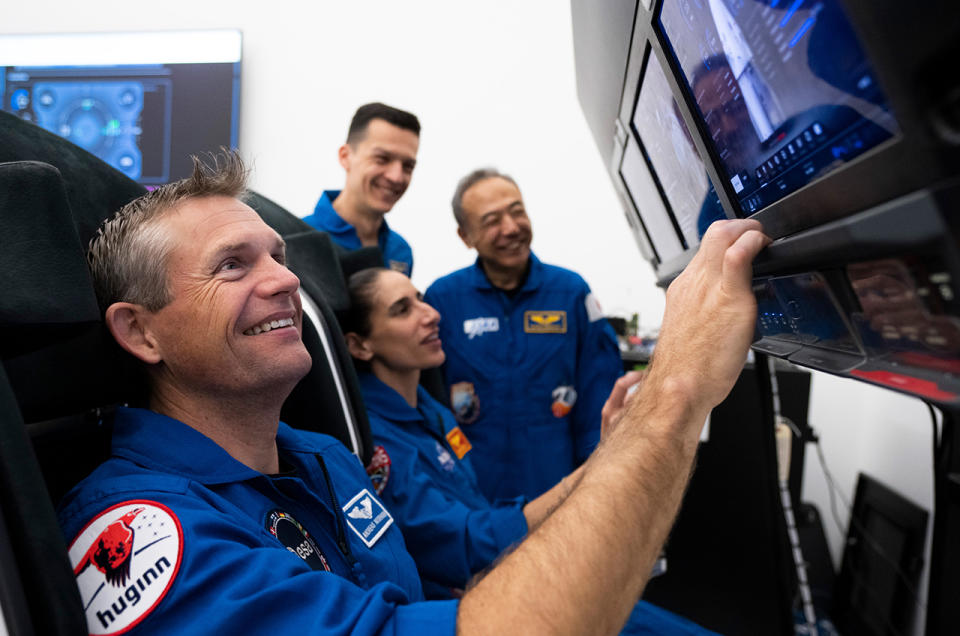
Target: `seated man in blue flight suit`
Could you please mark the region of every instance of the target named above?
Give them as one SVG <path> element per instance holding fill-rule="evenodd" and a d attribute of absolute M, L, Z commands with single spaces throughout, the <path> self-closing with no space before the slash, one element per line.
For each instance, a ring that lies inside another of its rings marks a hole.
<path fill-rule="evenodd" d="M 582 477 L 582 466 L 544 494 L 529 502 L 524 497 L 490 503 L 478 489 L 469 441 L 450 412 L 419 385 L 421 370 L 442 365 L 445 355 L 438 335 L 441 316 L 426 303 L 406 276 L 381 268 L 370 268 L 351 275 L 349 285 L 351 308 L 343 318 L 346 341 L 360 371 L 360 383 L 376 446 L 374 457 L 368 469 L 376 491 L 395 517 L 424 582 L 426 597 L 442 599 L 457 597 L 473 575 L 490 566 L 499 555 L 541 523 Z M 694 635 L 712 633 L 665 610 L 641 601 L 635 608 L 621 634 L 659 634 Z M 615 416 L 630 386 L 642 378 L 636 371 L 618 381 L 604 408 L 605 422 Z"/>
<path fill-rule="evenodd" d="M 358 108 L 350 124 L 347 139 L 338 152 L 339 161 L 347 175 L 342 191 L 324 190 L 312 214 L 302 220 L 320 231 L 327 232 L 335 243 L 350 251 L 366 246 L 379 246 L 386 265 L 409 276 L 412 271 L 413 258 L 411 248 L 401 236 L 389 228 L 384 217 L 394 206 L 409 186 L 416 161 L 419 143 L 420 123 L 414 114 L 380 103 L 369 103 Z"/>
<path fill-rule="evenodd" d="M 600 409 L 623 368 L 615 335 L 586 282 L 575 272 L 541 262 L 531 251 L 532 229 L 520 191 L 513 179 L 492 169 L 479 169 L 459 181 L 452 203 L 460 238 L 479 254 L 475 264 L 436 280 L 424 296 L 443 316 L 439 334 L 446 344 L 447 357 L 443 371 L 452 409 L 474 446 L 474 462 L 480 487 L 489 500 L 519 496 L 537 497 L 586 460 L 599 440 Z"/>
<path fill-rule="evenodd" d="M 107 326 L 119 345 L 142 363 L 151 387 L 147 409 L 120 409 L 114 425 L 111 457 L 65 497 L 58 512 L 92 633 L 313 633 L 333 634 L 614 633 L 621 627 L 642 590 L 679 506 L 705 416 L 731 389 L 744 360 L 755 320 L 750 262 L 767 241 L 756 222 L 740 220 L 714 226 L 685 273 L 672 285 L 653 370 L 563 499 L 530 536 L 458 600 L 424 602 L 418 574 L 393 517 L 378 498 L 358 460 L 328 436 L 293 430 L 279 422 L 280 405 L 312 363 L 301 339 L 302 313 L 297 279 L 284 265 L 284 241 L 241 201 L 245 173 L 237 155 L 215 171 L 199 166 L 191 178 L 158 188 L 124 207 L 91 242 L 88 258 Z"/>

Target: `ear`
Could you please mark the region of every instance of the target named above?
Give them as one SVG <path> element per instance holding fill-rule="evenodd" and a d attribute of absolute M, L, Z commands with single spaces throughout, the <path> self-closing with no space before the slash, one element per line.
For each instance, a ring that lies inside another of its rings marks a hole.
<path fill-rule="evenodd" d="M 149 328 L 149 319 L 150 313 L 141 305 L 123 302 L 111 304 L 106 311 L 105 319 L 107 326 L 114 338 L 121 347 L 137 358 L 149 364 L 155 364 L 162 361 L 162 356 L 158 345 Z"/>
<path fill-rule="evenodd" d="M 457 230 L 458 235 L 466 246 L 470 249 L 474 249 L 474 244 L 470 239 L 468 234 L 462 227 L 458 225 Z"/>
<path fill-rule="evenodd" d="M 340 164 L 345 171 L 349 171 L 350 160 L 352 151 L 350 145 L 346 143 L 339 147 L 338 152 L 338 160 Z"/>
<path fill-rule="evenodd" d="M 375 353 L 367 346 L 367 341 L 354 332 L 348 332 L 345 336 L 348 349 L 351 355 L 359 360 L 366 361 L 370 361 Z"/>

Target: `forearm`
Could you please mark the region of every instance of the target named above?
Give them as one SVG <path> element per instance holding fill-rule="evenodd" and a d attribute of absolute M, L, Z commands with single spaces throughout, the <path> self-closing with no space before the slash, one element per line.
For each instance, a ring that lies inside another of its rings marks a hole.
<path fill-rule="evenodd" d="M 690 400 L 667 398 L 675 393 L 668 387 L 661 387 L 657 400 L 632 400 L 621 423 L 585 465 L 581 480 L 560 506 L 509 556 L 464 597 L 458 616 L 458 628 L 461 634 L 515 632 L 571 634 L 617 632 L 641 594 L 655 560 L 670 529 L 686 484 L 705 410 L 692 408 Z"/>
<path fill-rule="evenodd" d="M 536 529 L 570 494 L 580 482 L 585 466 L 581 465 L 546 492 L 526 504 L 522 510 L 530 532 Z"/>

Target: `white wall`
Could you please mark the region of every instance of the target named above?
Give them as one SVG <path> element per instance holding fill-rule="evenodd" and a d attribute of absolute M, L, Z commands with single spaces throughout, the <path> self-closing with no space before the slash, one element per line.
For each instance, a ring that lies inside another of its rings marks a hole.
<path fill-rule="evenodd" d="M 595 289 L 608 314 L 640 313 L 643 326 L 659 325 L 664 295 L 655 286 L 651 269 L 639 256 L 576 99 L 569 5 L 557 0 L 459 2 L 424 0 L 414 2 L 358 1 L 274 2 L 170 0 L 160 3 L 87 0 L 80 9 L 61 1 L 34 0 L 5 7 L 1 30 L 6 33 L 71 32 L 199 28 L 240 28 L 244 34 L 241 149 L 255 164 L 253 187 L 301 216 L 310 212 L 321 189 L 339 187 L 344 177 L 335 156 L 355 107 L 376 99 L 416 112 L 423 123 L 419 161 L 411 188 L 388 218 L 391 225 L 409 240 L 415 251 L 414 282 L 423 289 L 437 277 L 473 260 L 457 238 L 448 204 L 456 179 L 475 167 L 492 164 L 514 175 L 522 188 L 535 228 L 534 248 L 543 259 L 578 270 Z M 865 470 L 928 509 L 932 508 L 929 417 L 920 402 L 848 380 L 814 374 L 810 420 L 821 436 L 827 460 L 846 496 L 852 496 L 857 471 Z M 822 474 L 812 449 L 808 455 L 805 497 L 819 504 L 836 561 L 842 549 L 842 537 L 833 524 Z"/>
<path fill-rule="evenodd" d="M 36 0 L 5 7 L 1 30 L 6 33 L 69 32 L 203 28 L 238 28 L 244 32 L 240 148 L 255 165 L 252 187 L 301 216 L 310 213 L 322 188 L 340 188 L 344 177 L 335 156 L 355 107 L 369 101 L 380 100 L 416 112 L 423 126 L 419 162 L 410 189 L 387 219 L 413 245 L 415 259 L 414 282 L 423 289 L 437 277 L 473 261 L 473 257 L 457 238 L 449 204 L 456 180 L 477 166 L 493 165 L 513 175 L 521 186 L 534 225 L 534 249 L 542 259 L 578 270 L 593 287 L 608 314 L 640 312 L 642 325 L 659 325 L 664 294 L 655 287 L 651 269 L 638 254 L 576 99 L 569 4 L 557 0 L 460 2 L 436 0 L 411 2 L 371 1 L 266 2 L 173 0 L 158 3 L 87 0 L 80 9 L 60 1 Z"/>

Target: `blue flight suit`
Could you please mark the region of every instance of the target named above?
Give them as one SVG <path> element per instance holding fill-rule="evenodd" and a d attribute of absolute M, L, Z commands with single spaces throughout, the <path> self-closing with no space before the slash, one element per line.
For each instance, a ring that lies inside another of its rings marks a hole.
<path fill-rule="evenodd" d="M 492 285 L 478 262 L 433 282 L 424 298 L 441 313 L 440 334 L 447 357 L 444 366 L 445 381 L 455 416 L 473 445 L 472 457 L 481 490 L 490 501 L 518 496 L 537 497 L 562 479 L 587 458 L 599 440 L 601 409 L 623 368 L 616 338 L 584 280 L 574 272 L 543 263 L 531 253 L 529 273 L 518 293 L 508 295 Z"/>
<path fill-rule="evenodd" d="M 394 515 L 403 532 L 407 547 L 424 579 L 424 590 L 429 598 L 450 598 L 449 588 L 462 588 L 473 575 L 491 564 L 497 556 L 527 533 L 527 524 L 522 510 L 525 500 L 520 498 L 491 505 L 479 490 L 469 454 L 460 459 L 445 436 L 457 426 L 452 413 L 431 397 L 422 387 L 417 388 L 418 407 L 410 407 L 401 395 L 370 373 L 362 373 L 360 383 L 375 443 L 385 449 L 389 465 L 376 482 L 377 493 Z"/>
<path fill-rule="evenodd" d="M 315 207 L 313 214 L 303 218 L 304 222 L 321 231 L 328 233 L 334 242 L 349 250 L 361 249 L 362 245 L 355 229 L 336 212 L 332 204 L 341 191 L 337 190 L 326 190 L 322 195 Z M 412 250 L 408 243 L 397 233 L 390 229 L 384 218 L 378 233 L 378 244 L 384 258 L 385 266 L 410 276 L 412 272 L 413 261 Z"/>
<path fill-rule="evenodd" d="M 141 409 L 120 409 L 113 430 L 112 457 L 66 496 L 58 512 L 78 579 L 88 577 L 94 583 L 80 586 L 84 607 L 95 605 L 86 615 L 90 627 L 115 629 L 119 622 L 141 613 L 137 627 L 148 633 L 258 633 L 389 634 L 455 633 L 456 601 L 423 601 L 419 576 L 396 524 L 387 520 L 360 462 L 333 438 L 278 425 L 277 444 L 282 463 L 280 475 L 264 475 L 236 461 L 214 441 L 176 420 Z M 140 552 L 161 547 L 146 542 L 151 529 L 144 520 L 134 532 L 113 522 L 92 545 L 90 564 L 74 556 L 75 547 L 96 517 L 120 504 L 132 504 L 164 517 L 163 510 L 170 513 L 160 537 L 170 545 L 177 538 L 172 526 L 180 527 L 180 552 L 157 564 L 161 574 L 175 572 L 163 596 L 153 608 L 133 604 L 159 584 L 156 572 L 141 575 Z M 123 545 L 114 538 L 118 529 L 133 535 L 127 573 L 96 553 L 97 546 Z M 281 542 L 281 534 L 296 526 L 297 542 Z M 96 570 L 113 572 L 105 580 Z M 375 533 L 364 536 L 368 522 Z"/>
<path fill-rule="evenodd" d="M 437 402 L 421 386 L 417 389 L 417 408 L 409 406 L 402 396 L 370 373 L 362 373 L 359 379 L 375 443 L 379 445 L 375 458 L 376 470 L 372 476 L 378 493 L 395 517 L 424 581 L 424 589 L 429 597 L 450 598 L 449 588 L 463 588 L 473 575 L 491 564 L 508 547 L 524 538 L 528 528 L 523 513 L 524 498 L 490 504 L 478 489 L 471 461 L 472 449 L 459 460 L 446 435 L 457 425 L 451 411 Z M 713 633 L 665 609 L 641 601 L 636 604 L 620 636 L 705 636 Z M 549 583 L 543 590 L 549 594 Z"/>

